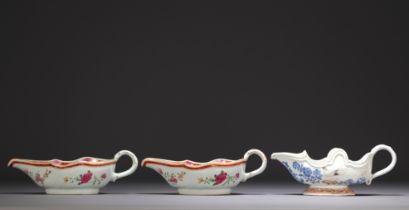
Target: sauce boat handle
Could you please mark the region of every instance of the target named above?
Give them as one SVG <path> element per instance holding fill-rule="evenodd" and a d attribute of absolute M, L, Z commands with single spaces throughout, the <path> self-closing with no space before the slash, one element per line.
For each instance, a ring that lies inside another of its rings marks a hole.
<path fill-rule="evenodd" d="M 371 152 L 373 156 L 378 152 L 382 150 L 385 150 L 389 152 L 391 156 L 391 161 L 389 165 L 383 169 L 376 172 L 372 174 L 371 180 L 383 175 L 391 171 L 394 167 L 397 161 L 397 157 L 395 151 L 389 146 L 382 144 L 375 146 L 371 151 Z"/>
<path fill-rule="evenodd" d="M 244 173 L 243 179 L 242 180 L 243 182 L 250 178 L 251 178 L 263 172 L 266 168 L 267 163 L 267 159 L 263 152 L 257 149 L 252 149 L 248 151 L 247 151 L 244 156 L 244 159 L 246 162 L 251 155 L 255 155 L 259 156 L 262 161 L 261 166 L 257 169 L 247 173 Z"/>
<path fill-rule="evenodd" d="M 120 157 L 124 156 L 125 155 L 130 157 L 132 161 L 132 165 L 131 166 L 128 170 L 118 173 L 115 172 L 115 167 L 113 172 L 111 181 L 113 181 L 113 182 L 120 178 L 122 178 L 131 174 L 137 169 L 138 165 L 138 160 L 136 156 L 131 152 L 127 150 L 121 150 L 115 155 L 114 160 L 118 161 Z"/>

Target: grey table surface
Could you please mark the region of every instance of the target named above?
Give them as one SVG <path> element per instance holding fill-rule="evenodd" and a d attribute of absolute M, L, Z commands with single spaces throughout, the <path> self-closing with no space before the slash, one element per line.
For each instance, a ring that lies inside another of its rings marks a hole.
<path fill-rule="evenodd" d="M 164 183 L 127 183 L 121 182 L 111 183 L 101 191 L 100 195 L 45 195 L 42 189 L 28 181 L 23 183 L 0 182 L 0 209 L 118 209 L 153 209 L 193 209 L 277 209 L 286 210 L 309 209 L 343 210 L 366 209 L 402 209 L 409 210 L 409 185 L 396 183 L 390 184 L 374 184 L 370 186 L 354 186 L 353 188 L 357 195 L 344 197 L 301 196 L 305 186 L 293 183 L 273 183 L 269 182 L 263 183 L 243 183 L 234 189 L 232 195 L 214 196 L 194 196 L 178 195 L 175 189 Z"/>

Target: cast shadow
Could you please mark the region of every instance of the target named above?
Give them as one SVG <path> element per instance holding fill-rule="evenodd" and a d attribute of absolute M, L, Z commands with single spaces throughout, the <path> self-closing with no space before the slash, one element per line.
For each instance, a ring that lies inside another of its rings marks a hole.
<path fill-rule="evenodd" d="M 350 197 L 359 196 L 357 197 L 364 196 L 405 196 L 402 194 L 384 194 L 368 193 L 357 193 L 356 195 L 352 196 L 330 196 L 333 197 Z M 296 196 L 300 196 L 317 197 L 327 197 L 325 196 L 308 195 L 305 195 L 301 193 L 290 193 L 286 194 L 276 194 L 279 195 L 285 195 Z"/>
<path fill-rule="evenodd" d="M 240 193 L 234 192 L 234 193 L 223 195 L 181 195 L 182 196 L 233 196 L 254 195 L 272 195 L 270 196 L 279 195 L 297 196 L 318 197 L 327 197 L 325 196 L 321 196 L 303 195 L 302 193 L 298 193 L 276 194 L 267 194 L 245 193 Z M 129 193 L 123 192 L 117 192 L 113 193 L 107 192 L 100 192 L 99 195 L 167 195 L 171 196 L 180 195 L 177 192 L 159 192 L 141 193 L 137 192 L 137 193 L 133 192 Z M 0 192 L 0 195 L 49 195 L 44 192 Z M 393 197 L 400 196 L 404 196 L 404 194 L 387 194 L 367 193 L 358 193 L 354 196 L 360 197 L 371 196 L 377 197 L 376 196 L 382 197 L 380 196 L 389 196 Z M 353 196 L 333 196 L 336 197 L 355 197 Z M 62 196 L 60 195 L 50 195 L 53 196 Z M 98 195 L 99 194 L 92 194 L 94 195 Z M 71 196 L 69 195 L 63 195 L 66 196 Z"/>
<path fill-rule="evenodd" d="M 46 195 L 46 193 L 44 192 L 1 192 L 0 195 Z"/>
<path fill-rule="evenodd" d="M 189 196 L 217 196 L 215 197 L 220 196 L 232 196 L 249 195 L 254 195 L 256 194 L 240 193 L 233 193 L 221 195 L 182 195 L 176 192 L 171 193 L 167 192 L 152 192 L 148 193 L 134 193 L 132 194 L 149 195 L 172 195 Z"/>
<path fill-rule="evenodd" d="M 154 192 L 148 193 L 122 192 L 117 192 L 113 193 L 107 192 L 101 192 L 98 194 L 90 194 L 91 196 L 94 195 L 180 195 L 176 192 Z M 44 192 L 1 192 L 0 195 L 42 195 L 59 196 L 63 195 L 64 196 L 70 196 L 70 194 L 47 194 Z M 232 194 L 222 195 L 190 195 L 193 196 L 232 196 L 245 195 L 249 195 L 251 194 L 241 193 L 230 193 Z M 76 196 L 74 195 L 78 196 L 80 194 L 72 194 L 72 195 Z M 189 195 L 182 195 L 183 196 L 191 196 Z"/>
<path fill-rule="evenodd" d="M 354 196 L 405 196 L 402 194 L 384 194 L 368 193 L 358 193 Z"/>

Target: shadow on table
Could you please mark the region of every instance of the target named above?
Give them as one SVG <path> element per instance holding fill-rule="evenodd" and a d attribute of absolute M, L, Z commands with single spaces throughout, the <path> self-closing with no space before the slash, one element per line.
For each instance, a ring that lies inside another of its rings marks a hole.
<path fill-rule="evenodd" d="M 7 195 L 5 194 L 12 195 L 20 195 L 18 194 L 25 195 L 47 195 L 43 192 L 1 192 L 0 195 Z"/>
<path fill-rule="evenodd" d="M 405 196 L 402 194 L 378 194 L 364 193 L 360 193 L 355 195 L 356 196 Z"/>
<path fill-rule="evenodd" d="M 282 195 L 295 196 L 316 197 L 326 197 L 324 196 L 314 196 L 304 195 L 301 193 L 297 193 L 275 194 L 271 194 L 265 193 L 267 194 L 259 193 L 260 194 L 254 193 L 235 193 L 237 192 L 225 195 L 182 195 L 180 196 L 232 196 L 253 195 L 260 195 L 269 196 Z M 134 192 L 129 193 L 123 192 L 117 192 L 113 193 L 105 192 L 101 192 L 98 194 L 93 194 L 94 196 L 97 195 L 172 195 L 172 196 L 176 195 L 180 195 L 176 192 L 142 192 L 144 193 Z M 5 194 L 12 195 L 49 195 L 44 192 L 0 192 L 0 195 L 7 195 Z M 365 193 L 359 193 L 354 196 L 362 197 L 367 196 L 404 196 L 404 194 L 387 194 Z M 60 194 L 62 195 L 55 194 L 57 195 L 50 195 L 53 196 L 62 196 L 60 195 L 68 196 L 65 194 Z M 353 196 L 333 196 L 336 197 L 355 197 Z"/>
<path fill-rule="evenodd" d="M 350 197 L 359 196 L 357 197 L 364 196 L 405 196 L 402 194 L 384 194 L 368 193 L 359 193 L 353 196 L 330 196 L 333 197 Z M 322 196 L 308 195 L 304 195 L 301 193 L 291 193 L 287 194 L 275 194 L 278 195 L 284 195 L 299 196 L 316 197 L 325 197 L 327 196 Z M 329 197 L 328 195 L 327 197 Z"/>
<path fill-rule="evenodd" d="M 176 192 L 147 192 L 142 193 L 134 192 L 128 193 L 130 192 L 117 192 L 113 193 L 105 192 L 101 192 L 98 194 L 91 194 L 87 196 L 104 195 L 180 195 Z M 70 196 L 70 194 L 47 194 L 44 192 L 0 192 L 0 195 L 42 195 L 59 196 L 63 195 L 64 196 Z M 192 196 L 228 196 L 247 195 L 257 195 L 257 194 L 237 193 L 230 193 L 232 194 L 224 195 L 190 195 Z M 71 194 L 75 196 L 81 195 L 82 194 Z M 181 195 L 182 196 L 190 196 L 188 195 Z M 258 194 L 261 195 L 263 194 Z M 86 196 L 88 195 L 83 195 Z"/>
<path fill-rule="evenodd" d="M 234 193 L 222 195 L 183 195 L 179 194 L 176 192 L 172 193 L 166 192 L 160 193 L 162 192 L 152 192 L 150 193 L 135 193 L 133 194 L 148 195 L 172 195 L 189 196 L 217 196 L 215 197 L 220 196 L 232 196 L 249 195 L 264 195 L 262 194 L 246 193 Z"/>
<path fill-rule="evenodd" d="M 47 194 L 44 192 L 25 192 L 21 191 L 23 192 L 0 192 L 0 195 L 44 195 L 55 196 L 59 196 L 63 195 L 64 196 L 68 196 L 73 195 L 78 196 L 83 194 L 80 194 Z M 104 195 L 114 195 L 116 194 L 120 195 L 129 194 L 136 194 L 134 193 L 122 193 L 124 192 L 116 193 L 111 193 L 101 192 L 98 194 L 84 194 L 83 195 L 84 196 L 89 195 L 87 196 Z"/>

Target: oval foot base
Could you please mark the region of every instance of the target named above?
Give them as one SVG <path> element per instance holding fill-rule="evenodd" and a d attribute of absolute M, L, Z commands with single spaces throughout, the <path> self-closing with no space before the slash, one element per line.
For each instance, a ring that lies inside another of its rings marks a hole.
<path fill-rule="evenodd" d="M 347 187 L 325 187 L 309 187 L 304 191 L 304 195 L 312 195 L 331 196 L 350 196 L 355 195 L 354 191 L 351 188 Z"/>

